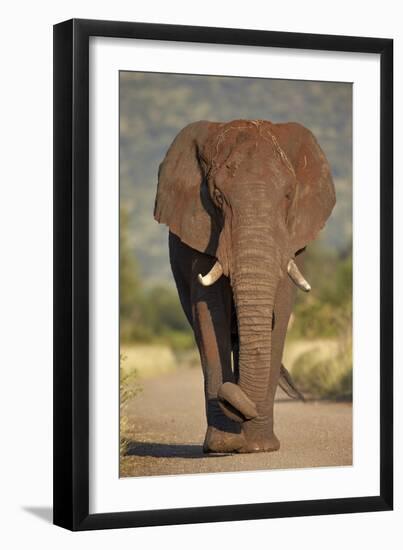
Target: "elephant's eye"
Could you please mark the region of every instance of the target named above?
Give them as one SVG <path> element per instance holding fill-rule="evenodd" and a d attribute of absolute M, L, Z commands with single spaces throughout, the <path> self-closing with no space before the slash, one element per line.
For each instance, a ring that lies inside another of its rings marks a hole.
<path fill-rule="evenodd" d="M 293 192 L 294 192 L 293 188 L 289 188 L 285 194 L 286 203 L 288 203 L 292 200 L 293 196 Z"/>
<path fill-rule="evenodd" d="M 223 203 L 223 197 L 220 191 L 216 188 L 215 187 L 214 194 L 214 198 L 217 205 L 221 207 Z"/>

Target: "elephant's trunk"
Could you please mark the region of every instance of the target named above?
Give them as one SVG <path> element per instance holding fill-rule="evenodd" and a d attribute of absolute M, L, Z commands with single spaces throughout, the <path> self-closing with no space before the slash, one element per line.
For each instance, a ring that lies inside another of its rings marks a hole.
<path fill-rule="evenodd" d="M 280 256 L 279 249 L 268 230 L 262 229 L 257 230 L 249 229 L 247 225 L 234 239 L 234 253 L 232 274 L 231 278 L 238 323 L 239 341 L 239 388 L 233 393 L 237 393 L 236 403 L 222 395 L 233 407 L 238 409 L 247 419 L 246 410 L 250 414 L 251 408 L 248 402 L 250 401 L 256 406 L 257 416 L 264 416 L 270 375 L 272 347 L 272 334 L 274 302 L 280 274 Z"/>

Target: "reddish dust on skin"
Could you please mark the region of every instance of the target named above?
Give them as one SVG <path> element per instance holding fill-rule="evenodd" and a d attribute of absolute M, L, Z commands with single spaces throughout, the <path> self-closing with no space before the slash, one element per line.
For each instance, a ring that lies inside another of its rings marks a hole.
<path fill-rule="evenodd" d="M 194 331 L 199 350 L 204 379 L 207 426 L 204 451 L 242 452 L 273 451 L 280 447 L 273 429 L 274 396 L 282 371 L 281 362 L 288 321 L 291 313 L 295 292 L 289 276 L 300 289 L 310 290 L 302 274 L 303 253 L 298 255 L 323 227 L 335 204 L 335 192 L 328 163 L 315 138 L 309 130 L 296 123 L 275 124 L 262 120 L 237 120 L 226 123 L 202 121 L 191 124 L 180 132 L 170 147 L 161 165 L 154 214 L 156 220 L 170 227 L 170 260 L 181 303 Z M 231 353 L 233 354 L 237 376 L 231 371 Z M 228 391 L 220 390 L 225 381 L 230 384 Z"/>

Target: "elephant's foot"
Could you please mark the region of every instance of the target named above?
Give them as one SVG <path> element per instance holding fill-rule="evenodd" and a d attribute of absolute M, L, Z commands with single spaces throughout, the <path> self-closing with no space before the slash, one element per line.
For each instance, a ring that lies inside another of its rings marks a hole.
<path fill-rule="evenodd" d="M 269 423 L 258 418 L 243 423 L 242 427 L 245 443 L 238 451 L 242 453 L 265 452 L 270 452 L 279 450 L 280 446 L 280 442 L 273 432 Z"/>
<path fill-rule="evenodd" d="M 242 433 L 234 433 L 223 431 L 213 426 L 208 426 L 203 446 L 203 453 L 227 453 L 238 452 L 245 444 L 245 440 Z"/>

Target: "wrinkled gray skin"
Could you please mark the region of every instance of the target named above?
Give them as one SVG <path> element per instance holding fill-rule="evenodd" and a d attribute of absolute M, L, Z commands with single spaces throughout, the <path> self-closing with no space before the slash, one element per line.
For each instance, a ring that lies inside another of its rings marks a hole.
<path fill-rule="evenodd" d="M 227 123 L 197 122 L 185 127 L 172 143 L 160 168 L 154 215 L 157 221 L 170 227 L 169 245 L 171 265 L 183 309 L 194 331 L 204 373 L 207 422 L 207 430 L 204 445 L 205 452 L 242 452 L 273 451 L 279 449 L 279 442 L 273 430 L 273 413 L 274 397 L 278 384 L 295 394 L 293 387 L 281 363 L 288 322 L 294 299 L 295 287 L 287 272 L 290 260 L 294 260 L 302 272 L 303 250 L 324 225 L 335 203 L 335 193 L 328 163 L 318 144 L 310 131 L 297 123 L 273 124 L 267 121 L 238 120 Z M 224 274 L 210 286 L 203 286 L 198 279 L 199 274 L 206 275 L 218 260 Z"/>

